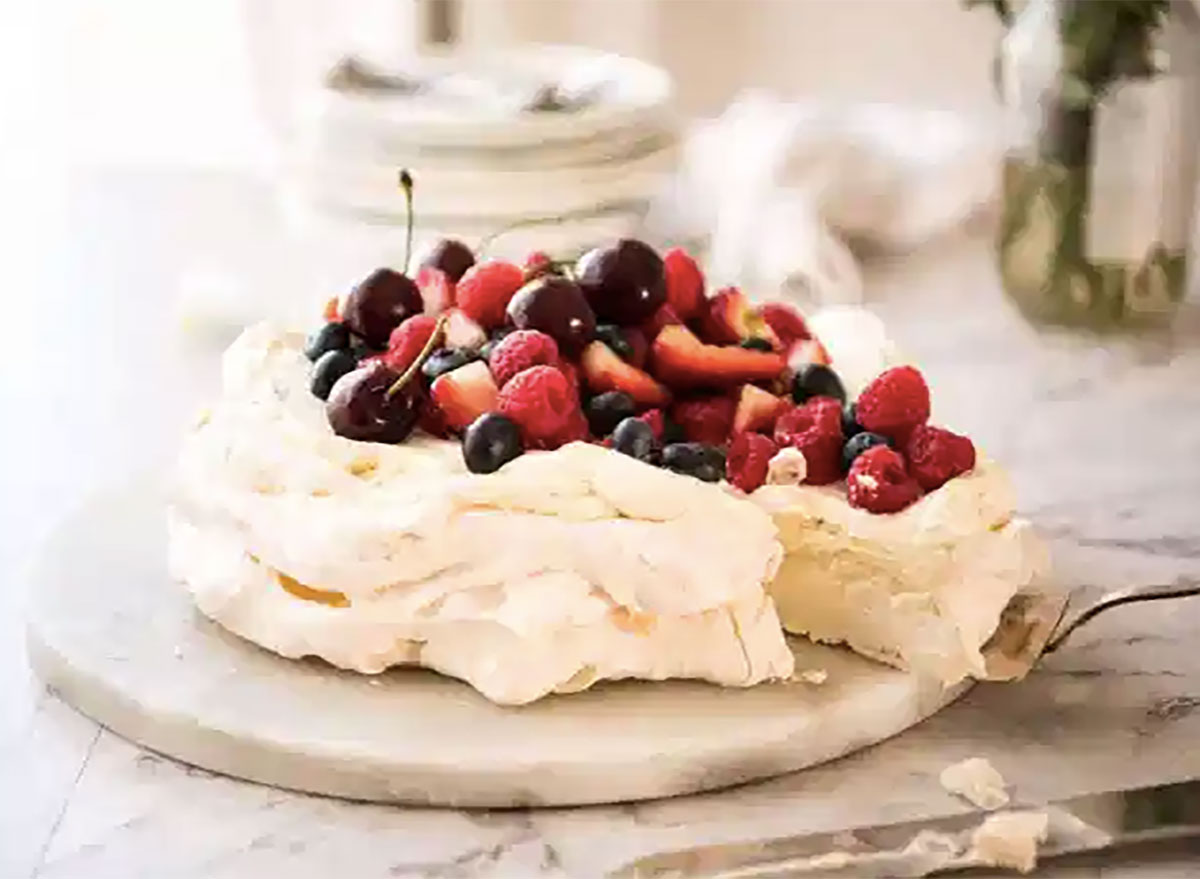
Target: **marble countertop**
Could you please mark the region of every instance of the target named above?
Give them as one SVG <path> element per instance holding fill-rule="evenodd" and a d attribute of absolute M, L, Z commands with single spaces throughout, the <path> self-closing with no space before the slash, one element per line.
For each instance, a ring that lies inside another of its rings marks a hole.
<path fill-rule="evenodd" d="M 5 382 L 1 404 L 37 430 L 6 431 L 0 457 L 9 494 L 0 560 L 6 573 L 0 596 L 0 877 L 322 877 L 337 873 L 367 877 L 593 876 L 641 854 L 707 842 L 823 830 L 958 811 L 965 807 L 937 785 L 939 768 L 968 756 L 988 756 L 1012 785 L 1017 803 L 1200 776 L 1200 657 L 1194 649 L 1200 600 L 1132 607 L 1098 618 L 1021 684 L 984 685 L 916 729 L 873 749 L 806 772 L 714 794 L 633 805 L 540 811 L 473 812 L 385 807 L 305 796 L 219 777 L 144 751 L 76 714 L 29 676 L 21 645 L 20 567 L 59 514 L 91 488 L 167 460 L 185 414 L 213 384 L 216 340 L 179 333 L 174 306 L 181 277 L 199 267 L 275 297 L 313 298 L 343 282 L 363 252 L 325 237 L 316 249 L 280 224 L 266 187 L 218 174 L 112 170 L 76 180 L 33 297 L 22 297 L 11 320 L 57 331 L 18 343 L 17 354 L 39 363 L 22 382 Z M 1200 318 L 1193 303 L 1168 336 L 1095 346 L 1084 339 L 1035 333 L 1006 306 L 989 261 L 986 230 L 976 229 L 908 255 L 873 259 L 866 272 L 871 300 L 906 349 L 923 363 L 935 393 L 935 418 L 967 432 L 1013 471 L 1024 511 L 1050 541 L 1061 578 L 1083 592 L 1200 576 Z M 1182 845 L 1047 866 L 1044 876 L 1184 876 L 1200 865 L 1200 848 Z"/>

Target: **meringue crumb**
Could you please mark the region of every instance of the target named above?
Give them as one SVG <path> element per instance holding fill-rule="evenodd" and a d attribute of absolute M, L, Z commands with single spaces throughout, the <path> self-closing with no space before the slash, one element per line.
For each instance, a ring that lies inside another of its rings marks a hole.
<path fill-rule="evenodd" d="M 828 672 L 824 669 L 807 669 L 793 674 L 792 680 L 814 685 L 820 685 L 826 682 L 828 678 Z"/>
<path fill-rule="evenodd" d="M 181 659 L 184 655 L 183 651 L 181 647 L 177 645 L 173 650 L 173 654 L 176 659 Z"/>
<path fill-rule="evenodd" d="M 1003 777 L 987 759 L 980 757 L 973 757 L 948 766 L 941 771 L 939 778 L 940 784 L 948 791 L 964 798 L 977 807 L 990 810 L 1006 806 L 1010 800 Z"/>
<path fill-rule="evenodd" d="M 1045 841 L 1048 835 L 1049 815 L 1041 811 L 1025 811 L 1021 812 L 1004 812 L 991 815 L 972 833 L 970 850 L 967 857 L 973 862 L 980 865 L 1014 869 L 1027 874 L 1036 867 L 1038 844 Z"/>
<path fill-rule="evenodd" d="M 807 461 L 802 451 L 792 447 L 783 448 L 773 456 L 768 463 L 767 483 L 775 485 L 799 485 L 803 483 L 807 475 Z"/>
<path fill-rule="evenodd" d="M 379 467 L 377 459 L 371 458 L 356 458 L 348 464 L 346 468 L 349 473 L 360 478 L 369 478 Z"/>

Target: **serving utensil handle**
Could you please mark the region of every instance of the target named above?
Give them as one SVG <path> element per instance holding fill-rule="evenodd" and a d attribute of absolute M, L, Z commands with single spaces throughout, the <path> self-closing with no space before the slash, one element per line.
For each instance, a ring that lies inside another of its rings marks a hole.
<path fill-rule="evenodd" d="M 1116 590 L 1108 593 L 1073 614 L 1069 607 L 1047 642 L 1043 654 L 1054 652 L 1076 630 L 1102 613 L 1115 607 L 1133 603 L 1200 596 L 1200 581 L 1185 577 L 1179 577 L 1172 584 L 1147 586 L 1143 585 Z"/>

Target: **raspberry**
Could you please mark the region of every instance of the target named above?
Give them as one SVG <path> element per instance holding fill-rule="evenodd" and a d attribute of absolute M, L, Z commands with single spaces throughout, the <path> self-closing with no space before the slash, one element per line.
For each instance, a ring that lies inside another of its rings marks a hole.
<path fill-rule="evenodd" d="M 736 407 L 735 401 L 730 397 L 717 396 L 681 401 L 675 404 L 671 411 L 672 419 L 681 426 L 688 441 L 702 443 L 708 445 L 723 445 L 728 441 L 731 430 Z"/>
<path fill-rule="evenodd" d="M 402 372 L 415 361 L 435 331 L 438 319 L 427 315 L 416 315 L 405 320 L 390 333 L 387 351 L 382 358 L 389 367 L 398 372 Z"/>
<path fill-rule="evenodd" d="M 536 250 L 531 252 L 526 256 L 522 266 L 526 280 L 530 280 L 550 272 L 554 267 L 554 263 L 551 257 L 543 251 Z"/>
<path fill-rule="evenodd" d="M 590 436 L 588 423 L 585 414 L 577 407 L 568 419 L 566 424 L 560 432 L 543 442 L 543 448 L 554 449 L 573 441 L 586 441 Z"/>
<path fill-rule="evenodd" d="M 517 330 L 504 338 L 494 347 L 489 358 L 489 365 L 498 386 L 502 388 L 516 374 L 536 365 L 556 365 L 560 358 L 558 346 L 554 339 L 548 335 L 534 330 Z"/>
<path fill-rule="evenodd" d="M 933 491 L 951 479 L 975 468 L 976 452 L 971 439 L 942 428 L 919 424 L 911 433 L 905 446 L 905 452 L 911 473 L 925 491 Z"/>
<path fill-rule="evenodd" d="M 887 370 L 871 382 L 860 394 L 856 404 L 856 419 L 867 430 L 901 441 L 917 426 L 929 419 L 931 408 L 929 388 L 920 372 L 911 366 L 902 366 Z"/>
<path fill-rule="evenodd" d="M 454 296 L 457 307 L 488 331 L 503 325 L 506 320 L 506 309 L 509 301 L 525 281 L 525 274 L 521 268 L 512 263 L 498 260 L 491 260 L 474 266 L 467 271 L 456 286 Z"/>
<path fill-rule="evenodd" d="M 736 435 L 730 445 L 726 461 L 726 478 L 731 484 L 748 493 L 761 486 L 766 481 L 770 461 L 778 451 L 778 447 L 772 439 L 757 433 L 745 432 Z"/>
<path fill-rule="evenodd" d="M 580 383 L 579 371 L 575 364 L 561 356 L 554 365 L 561 371 L 578 394 Z"/>
<path fill-rule="evenodd" d="M 796 406 L 779 417 L 775 426 L 774 440 L 779 447 L 792 447 L 800 450 L 805 456 L 807 467 L 806 484 L 821 485 L 836 482 L 841 476 L 841 455 L 843 443 L 841 424 L 841 407 L 836 400 L 826 397 L 814 397 L 801 406 Z"/>
<path fill-rule="evenodd" d="M 649 425 L 656 441 L 662 441 L 665 428 L 665 417 L 662 410 L 657 408 L 646 411 L 637 417 Z"/>
<path fill-rule="evenodd" d="M 519 425 L 526 445 L 530 447 L 540 447 L 557 442 L 559 437 L 578 429 L 579 402 L 576 391 L 561 371 L 551 365 L 536 365 L 512 377 L 500 391 L 499 410 Z"/>
<path fill-rule="evenodd" d="M 888 446 L 875 446 L 860 454 L 853 464 L 847 477 L 849 505 L 876 513 L 894 513 L 912 504 L 920 495 L 920 486 L 906 470 L 904 459 Z"/>

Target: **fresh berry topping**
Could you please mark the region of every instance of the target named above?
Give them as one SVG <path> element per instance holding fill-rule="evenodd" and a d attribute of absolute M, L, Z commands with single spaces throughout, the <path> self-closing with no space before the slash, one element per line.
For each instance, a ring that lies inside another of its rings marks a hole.
<path fill-rule="evenodd" d="M 466 315 L 487 330 L 503 325 L 506 319 L 506 310 L 510 301 L 525 282 L 524 272 L 513 263 L 499 260 L 490 260 L 471 267 L 456 285 L 455 303 Z"/>
<path fill-rule="evenodd" d="M 468 470 L 474 473 L 493 473 L 506 463 L 521 455 L 524 450 L 519 427 L 510 419 L 500 413 L 486 413 L 473 420 L 465 431 L 462 443 L 463 458 Z"/>
<path fill-rule="evenodd" d="M 518 424 L 527 447 L 537 446 L 555 440 L 571 428 L 579 407 L 577 393 L 560 370 L 548 365 L 538 365 L 530 368 L 511 378 L 500 392 L 498 409 Z"/>
<path fill-rule="evenodd" d="M 797 369 L 793 377 L 791 387 L 792 398 L 797 404 L 801 404 L 814 397 L 820 396 L 833 398 L 841 402 L 846 401 L 846 393 L 840 378 L 829 366 L 812 363 L 803 365 Z"/>
<path fill-rule="evenodd" d="M 462 242 L 452 239 L 441 239 L 434 245 L 421 262 L 421 268 L 433 268 L 445 274 L 451 284 L 456 284 L 476 262 L 475 256 L 469 247 Z M 420 273 L 418 273 L 418 284 L 420 284 Z"/>
<path fill-rule="evenodd" d="M 705 303 L 704 277 L 697 263 L 684 249 L 676 247 L 666 251 L 663 258 L 667 302 L 678 316 L 686 321 L 698 316 Z"/>
<path fill-rule="evenodd" d="M 446 313 L 447 319 L 445 330 L 445 342 L 448 347 L 463 348 L 481 348 L 488 338 L 486 331 L 476 322 L 456 307 L 451 309 Z"/>
<path fill-rule="evenodd" d="M 799 485 L 804 483 L 807 477 L 807 460 L 801 451 L 792 447 L 786 447 L 779 450 L 770 460 L 766 479 L 767 483 L 775 485 Z"/>
<path fill-rule="evenodd" d="M 770 462 L 779 449 L 776 443 L 768 437 L 755 433 L 740 433 L 735 435 L 730 445 L 726 463 L 726 478 L 732 484 L 747 493 L 755 490 L 766 481 Z"/>
<path fill-rule="evenodd" d="M 636 415 L 637 406 L 633 398 L 627 393 L 620 391 L 608 391 L 592 397 L 583 407 L 591 433 L 598 437 L 607 437 L 621 421 Z"/>
<path fill-rule="evenodd" d="M 335 296 L 329 298 L 324 305 L 322 313 L 323 319 L 328 323 L 337 322 L 341 322 L 341 316 L 340 297 Z"/>
<path fill-rule="evenodd" d="M 507 317 L 516 328 L 538 330 L 554 338 L 563 352 L 575 356 L 594 338 L 596 323 L 595 316 L 579 285 L 569 279 L 555 275 L 545 275 L 522 286 L 508 304 Z"/>
<path fill-rule="evenodd" d="M 525 277 L 527 281 L 551 272 L 555 269 L 554 260 L 545 251 L 531 251 L 526 257 L 522 265 Z"/>
<path fill-rule="evenodd" d="M 473 349 L 465 348 L 445 348 L 434 351 L 421 366 L 421 371 L 430 382 L 446 373 L 451 372 L 470 363 L 481 359 L 481 355 Z"/>
<path fill-rule="evenodd" d="M 912 430 L 905 445 L 905 453 L 908 460 L 910 472 L 925 491 L 933 491 L 951 479 L 973 469 L 976 462 L 976 451 L 971 439 L 942 428 L 926 425 L 920 425 Z"/>
<path fill-rule="evenodd" d="M 330 351 L 349 349 L 351 342 L 349 329 L 342 323 L 333 322 L 324 324 L 310 334 L 307 338 L 304 349 L 304 353 L 309 360 L 314 362 L 324 354 Z"/>
<path fill-rule="evenodd" d="M 401 373 L 416 360 L 437 329 L 439 319 L 426 315 L 417 315 L 407 319 L 392 331 L 388 343 L 388 350 L 383 358 L 390 368 Z"/>
<path fill-rule="evenodd" d="M 628 417 L 618 423 L 612 433 L 612 448 L 621 453 L 649 463 L 654 459 L 657 442 L 652 427 L 644 421 L 635 417 Z"/>
<path fill-rule="evenodd" d="M 666 300 L 666 285 L 662 258 L 650 246 L 636 239 L 621 239 L 614 244 L 594 249 L 583 256 L 577 264 L 576 271 L 580 286 L 597 317 L 606 322 L 624 325 L 636 325 L 648 319 Z"/>
<path fill-rule="evenodd" d="M 662 441 L 664 437 L 666 426 L 666 418 L 662 410 L 655 408 L 642 413 L 637 417 L 648 425 L 651 429 L 653 436 L 656 441 Z"/>
<path fill-rule="evenodd" d="M 487 340 L 480 348 L 481 359 L 490 360 L 490 356 L 499 342 L 512 333 L 516 331 L 516 327 L 506 326 L 493 330 L 489 335 Z"/>
<path fill-rule="evenodd" d="M 646 321 L 640 325 L 640 330 L 645 338 L 651 343 L 665 326 L 682 325 L 682 321 L 671 306 L 668 304 L 661 307 Z"/>
<path fill-rule="evenodd" d="M 762 337 L 752 337 L 744 339 L 739 343 L 740 347 L 747 349 L 768 352 L 773 352 L 775 348 L 771 341 Z"/>
<path fill-rule="evenodd" d="M 787 357 L 788 363 L 792 368 L 797 369 L 807 364 L 813 364 L 830 365 L 832 361 L 828 352 L 820 341 L 816 339 L 807 339 L 794 344 L 789 351 Z"/>
<path fill-rule="evenodd" d="M 342 311 L 344 320 L 351 330 L 376 349 L 385 347 L 392 330 L 405 320 L 424 311 L 424 305 L 418 286 L 405 275 L 388 268 L 379 268 L 356 286 L 347 297 Z"/>
<path fill-rule="evenodd" d="M 787 401 L 753 385 L 746 384 L 742 387 L 738 400 L 732 426 L 734 433 L 740 433 L 750 431 L 756 432 L 773 433 L 776 419 L 790 407 Z"/>
<path fill-rule="evenodd" d="M 359 363 L 356 359 L 348 350 L 330 350 L 321 355 L 314 364 L 311 375 L 310 388 L 313 395 L 322 400 L 326 400 L 329 396 L 334 384 L 344 375 L 354 370 Z"/>
<path fill-rule="evenodd" d="M 845 441 L 842 453 L 842 468 L 844 472 L 849 471 L 857 457 L 869 448 L 881 445 L 890 445 L 890 441 L 881 435 L 869 432 L 859 432 Z"/>
<path fill-rule="evenodd" d="M 429 315 L 437 315 L 454 305 L 454 284 L 445 272 L 430 266 L 425 266 L 419 269 L 414 280 L 421 294 L 424 304 L 424 312 Z"/>
<path fill-rule="evenodd" d="M 575 389 L 578 396 L 580 388 L 580 379 L 578 367 L 572 362 L 564 357 L 560 357 L 554 365 L 561 371 L 568 380 L 569 384 Z"/>
<path fill-rule="evenodd" d="M 779 376 L 785 368 L 785 360 L 781 355 L 733 347 L 724 347 L 702 344 L 686 327 L 671 325 L 663 328 L 650 347 L 654 374 L 667 385 L 680 388 L 714 386 L 721 387 L 757 381 L 769 381 Z"/>
<path fill-rule="evenodd" d="M 450 430 L 463 430 L 480 415 L 497 410 L 499 406 L 498 390 L 485 362 L 475 361 L 441 375 L 431 385 L 431 395 L 434 403 L 441 411 L 442 419 Z"/>
<path fill-rule="evenodd" d="M 502 388 L 514 375 L 536 365 L 556 365 L 560 356 L 558 346 L 554 339 L 544 333 L 534 330 L 519 330 L 508 335 L 493 348 L 488 361 L 497 385 Z"/>
<path fill-rule="evenodd" d="M 797 406 L 780 416 L 776 423 L 774 439 L 780 447 L 795 447 L 804 453 L 808 471 L 806 480 L 809 484 L 820 485 L 837 481 L 842 476 L 841 465 L 842 438 L 840 420 L 840 407 L 837 401 L 827 398 L 814 398 L 802 406 Z"/>
<path fill-rule="evenodd" d="M 662 466 L 673 471 L 692 476 L 706 482 L 719 482 L 725 473 L 725 455 L 719 447 L 695 442 L 669 444 L 662 449 L 661 458 Z"/>
<path fill-rule="evenodd" d="M 799 342 L 811 339 L 812 335 L 799 311 L 789 304 L 776 302 L 764 304 L 759 308 L 758 313 L 778 342 L 782 350 L 789 351 Z"/>
<path fill-rule="evenodd" d="M 756 332 L 757 317 L 745 295 L 737 287 L 727 287 L 718 291 L 705 303 L 705 307 L 699 316 L 699 332 L 703 341 L 713 344 L 726 345 L 735 345 L 746 339 L 761 334 Z"/>
<path fill-rule="evenodd" d="M 897 452 L 886 446 L 876 446 L 860 454 L 855 461 L 847 477 L 848 499 L 851 506 L 882 514 L 898 512 L 913 503 L 920 496 L 920 486 L 906 470 L 904 460 Z"/>
<path fill-rule="evenodd" d="M 613 324 L 604 324 L 597 326 L 595 336 L 597 340 L 603 343 L 624 360 L 628 362 L 632 361 L 634 352 L 621 327 Z"/>
<path fill-rule="evenodd" d="M 848 439 L 860 433 L 864 432 L 864 428 L 858 423 L 856 415 L 856 404 L 852 402 L 848 402 L 843 406 L 842 413 L 842 428 L 843 436 Z"/>
<path fill-rule="evenodd" d="M 910 366 L 901 366 L 887 370 L 870 383 L 859 396 L 856 405 L 856 416 L 859 423 L 866 429 L 900 441 L 904 440 L 912 429 L 929 419 L 931 408 L 929 388 L 918 370 Z"/>
<path fill-rule="evenodd" d="M 585 347 L 580 359 L 580 365 L 587 385 L 595 394 L 607 391 L 623 391 L 641 406 L 664 406 L 670 399 L 669 391 L 648 374 L 625 362 L 602 342 L 596 341 Z"/>
<path fill-rule="evenodd" d="M 380 355 L 386 352 L 386 348 L 376 348 L 357 336 L 351 335 L 350 351 L 360 363 L 365 361 L 370 358 Z"/>
<path fill-rule="evenodd" d="M 393 392 L 393 387 L 401 376 L 379 360 L 343 375 L 332 387 L 326 407 L 326 413 L 330 426 L 337 435 L 354 440 L 385 443 L 399 443 L 408 437 L 417 423 L 427 400 L 425 386 L 419 378 L 412 379 Z"/>
<path fill-rule="evenodd" d="M 540 447 L 546 449 L 555 449 L 570 442 L 581 441 L 587 441 L 590 437 L 589 429 L 586 417 L 580 409 L 576 408 L 569 417 L 564 428 L 552 437 L 541 442 Z"/>
<path fill-rule="evenodd" d="M 735 403 L 731 398 L 723 396 L 678 401 L 672 408 L 671 417 L 681 426 L 688 441 L 713 445 L 723 445 L 728 441 L 732 427 L 735 411 Z"/>

